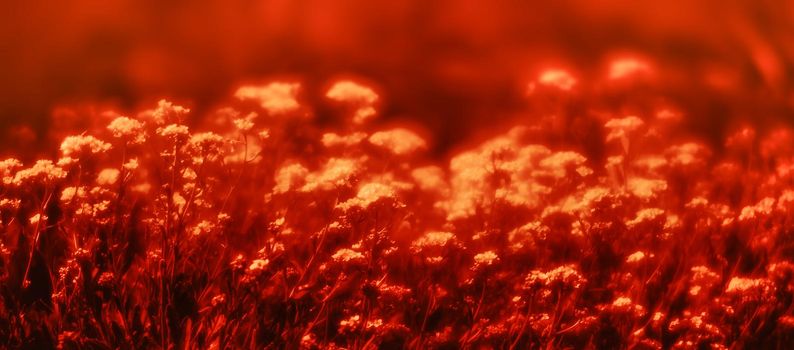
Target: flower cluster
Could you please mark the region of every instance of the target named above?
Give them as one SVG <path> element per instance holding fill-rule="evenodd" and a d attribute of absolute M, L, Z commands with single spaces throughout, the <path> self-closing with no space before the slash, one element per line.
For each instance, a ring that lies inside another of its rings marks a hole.
<path fill-rule="evenodd" d="M 335 81 L 317 97 L 297 81 L 276 81 L 239 88 L 228 106 L 208 114 L 209 123 L 196 122 L 189 109 L 163 99 L 151 110 L 112 116 L 103 127 L 64 138 L 57 160 L 20 161 L 26 154 L 0 161 L 0 342 L 8 347 L 113 348 L 295 348 L 311 349 L 432 348 L 770 348 L 794 340 L 794 257 L 791 206 L 794 202 L 792 130 L 768 132 L 745 125 L 718 147 L 676 130 L 683 113 L 654 99 L 627 99 L 624 106 L 605 105 L 579 93 L 583 89 L 630 87 L 632 79 L 655 72 L 651 63 L 631 59 L 614 61 L 604 81 L 592 86 L 564 69 L 545 70 L 529 86 L 535 123 L 515 126 L 445 157 L 434 158 L 432 140 L 422 130 L 379 123 L 382 99 L 374 87 L 350 80 Z M 319 101 L 330 106 L 317 113 L 303 101 Z M 309 117 L 326 112 L 321 123 Z"/>

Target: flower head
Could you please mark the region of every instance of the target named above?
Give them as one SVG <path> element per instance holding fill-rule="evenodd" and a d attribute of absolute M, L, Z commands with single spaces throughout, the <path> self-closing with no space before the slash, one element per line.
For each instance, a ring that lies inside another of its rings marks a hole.
<path fill-rule="evenodd" d="M 561 287 L 564 289 L 578 289 L 587 281 L 577 269 L 574 265 L 562 265 L 546 272 L 543 272 L 539 270 L 534 270 L 529 273 L 525 280 L 524 289 L 530 289 L 537 288 L 538 286 L 551 287 Z"/>
<path fill-rule="evenodd" d="M 559 89 L 564 91 L 568 91 L 572 89 L 577 83 L 577 81 L 570 72 L 560 69 L 549 69 L 540 73 L 536 83 L 543 85 L 555 87 Z"/>
<path fill-rule="evenodd" d="M 241 100 L 251 100 L 257 102 L 266 111 L 272 116 L 283 115 L 297 111 L 300 107 L 297 96 L 301 86 L 299 83 L 291 82 L 272 82 L 262 86 L 256 86 L 250 85 L 241 87 L 235 92 L 235 97 Z"/>
<path fill-rule="evenodd" d="M 642 251 L 635 251 L 637 252 L 631 254 L 627 257 L 625 261 L 628 263 L 637 263 L 642 261 L 646 259 L 646 254 Z"/>
<path fill-rule="evenodd" d="M 226 142 L 224 138 L 212 132 L 205 132 L 192 135 L 188 141 L 188 146 L 198 156 L 194 158 L 194 163 L 198 164 L 205 160 L 215 160 L 221 155 L 222 149 Z"/>
<path fill-rule="evenodd" d="M 119 169 L 111 168 L 108 168 L 101 170 L 96 179 L 97 184 L 102 185 L 110 185 L 115 184 L 118 180 L 120 173 Z"/>
<path fill-rule="evenodd" d="M 336 251 L 331 257 L 334 261 L 339 262 L 350 262 L 354 261 L 359 262 L 363 261 L 365 258 L 363 254 L 357 251 L 350 249 L 344 248 Z"/>
<path fill-rule="evenodd" d="M 190 111 L 190 109 L 175 104 L 164 99 L 158 101 L 158 107 L 149 112 L 151 117 L 155 122 L 156 124 L 161 125 L 167 123 L 179 123 Z"/>
<path fill-rule="evenodd" d="M 500 260 L 498 256 L 494 251 L 490 250 L 482 253 L 479 253 L 474 256 L 475 268 L 481 268 L 493 265 Z"/>
<path fill-rule="evenodd" d="M 752 291 L 759 291 L 764 292 L 768 291 L 771 286 L 768 280 L 761 279 L 757 279 L 738 277 L 733 277 L 729 282 L 725 290 L 726 294 L 737 294 L 746 293 Z"/>
<path fill-rule="evenodd" d="M 377 202 L 385 200 L 395 200 L 396 198 L 395 189 L 391 186 L 378 182 L 372 182 L 361 185 L 356 195 L 356 196 L 338 205 L 338 207 L 345 210 L 353 207 L 360 208 L 367 208 Z"/>
<path fill-rule="evenodd" d="M 134 144 L 139 144 L 145 142 L 147 136 L 144 128 L 144 124 L 140 121 L 123 116 L 120 116 L 111 121 L 107 128 L 115 138 L 123 138 Z"/>
<path fill-rule="evenodd" d="M 312 192 L 316 190 L 330 190 L 344 186 L 349 186 L 354 175 L 360 171 L 360 161 L 356 159 L 346 158 L 331 158 L 326 163 L 321 170 L 311 173 L 306 176 L 306 183 L 300 190 L 304 192 Z"/>
<path fill-rule="evenodd" d="M 333 84 L 326 93 L 326 97 L 332 100 L 336 101 L 352 103 L 363 105 L 372 105 L 378 101 L 378 96 L 373 89 L 364 85 L 348 80 L 342 80 Z"/>
<path fill-rule="evenodd" d="M 60 167 L 54 164 L 49 160 L 38 160 L 32 167 L 18 171 L 15 175 L 12 182 L 16 185 L 22 185 L 31 182 L 50 182 L 61 179 L 66 178 L 66 172 Z"/>
<path fill-rule="evenodd" d="M 187 126 L 178 124 L 170 124 L 166 126 L 158 128 L 156 131 L 159 135 L 163 137 L 172 139 L 172 140 L 181 142 L 188 138 L 189 130 Z"/>
<path fill-rule="evenodd" d="M 248 268 L 248 273 L 256 275 L 256 274 L 260 274 L 269 264 L 269 260 L 267 259 L 256 259 L 251 262 L 251 263 Z"/>
<path fill-rule="evenodd" d="M 361 132 L 357 132 L 345 135 L 340 135 L 336 133 L 331 132 L 323 134 L 321 141 L 324 146 L 329 148 L 334 147 L 351 147 L 360 144 L 363 140 L 367 138 L 366 134 Z"/>
<path fill-rule="evenodd" d="M 455 237 L 454 233 L 449 232 L 437 231 L 430 231 L 418 239 L 413 242 L 412 245 L 417 248 L 430 247 L 440 247 L 445 246 L 450 242 L 454 241 Z"/>
<path fill-rule="evenodd" d="M 609 141 L 623 138 L 628 136 L 628 134 L 638 129 L 644 125 L 643 120 L 635 116 L 626 116 L 628 117 L 617 119 L 619 118 L 611 119 L 604 126 L 609 130 L 609 134 L 607 135 L 606 140 Z"/>
<path fill-rule="evenodd" d="M 372 144 L 387 150 L 395 155 L 408 155 L 427 147 L 426 142 L 415 133 L 407 129 L 401 128 L 396 128 L 389 130 L 376 132 L 369 137 L 368 141 Z"/>
<path fill-rule="evenodd" d="M 77 135 L 75 136 L 67 136 L 61 144 L 60 149 L 63 156 L 66 157 L 79 156 L 83 154 L 94 154 L 106 152 L 111 148 L 111 145 L 89 135 Z"/>
<path fill-rule="evenodd" d="M 298 188 L 305 183 L 305 179 L 309 172 L 301 163 L 293 163 L 282 166 L 276 173 L 275 180 L 274 193 L 284 193 Z"/>
<path fill-rule="evenodd" d="M 355 109 L 352 119 L 353 124 L 362 124 L 374 117 L 376 113 L 375 106 L 379 98 L 375 91 L 371 88 L 349 80 L 342 80 L 333 84 L 326 93 L 325 96 L 331 100 L 352 105 Z"/>
<path fill-rule="evenodd" d="M 609 69 L 608 78 L 612 80 L 616 80 L 648 73 L 651 71 L 651 67 L 647 62 L 634 58 L 624 58 L 620 59 L 617 59 L 611 62 Z"/>
<path fill-rule="evenodd" d="M 8 158 L 0 162 L 0 178 L 4 184 L 9 184 L 13 182 L 13 172 L 20 167 L 22 167 L 22 163 L 18 160 L 14 158 Z"/>
<path fill-rule="evenodd" d="M 627 185 L 628 192 L 641 199 L 648 199 L 653 197 L 666 190 L 667 190 L 668 185 L 665 180 L 655 179 L 651 179 L 636 177 L 634 177 L 627 180 Z"/>

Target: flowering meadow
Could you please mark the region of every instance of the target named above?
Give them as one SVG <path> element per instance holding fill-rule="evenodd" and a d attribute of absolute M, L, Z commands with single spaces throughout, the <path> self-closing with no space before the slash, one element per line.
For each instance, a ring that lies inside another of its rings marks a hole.
<path fill-rule="evenodd" d="M 97 117 L 94 129 L 69 131 L 52 158 L 22 162 L 18 156 L 0 162 L 0 344 L 7 348 L 110 349 L 534 349 L 546 348 L 668 349 L 790 348 L 794 339 L 794 130 L 738 126 L 714 144 L 679 131 L 690 114 L 652 96 L 613 94 L 618 102 L 599 102 L 581 95 L 587 83 L 564 69 L 542 71 L 527 87 L 528 117 L 440 156 L 432 153 L 432 137 L 412 126 L 383 123 L 383 93 L 366 83 L 344 79 L 331 82 L 320 98 L 332 123 L 318 123 L 319 112 L 307 102 L 304 83 L 286 80 L 239 87 L 227 104 L 196 123 L 189 108 L 166 100 L 134 113 L 107 112 Z M 615 62 L 609 74 L 591 88 L 609 89 L 602 84 L 628 84 L 647 68 L 641 61 Z"/>

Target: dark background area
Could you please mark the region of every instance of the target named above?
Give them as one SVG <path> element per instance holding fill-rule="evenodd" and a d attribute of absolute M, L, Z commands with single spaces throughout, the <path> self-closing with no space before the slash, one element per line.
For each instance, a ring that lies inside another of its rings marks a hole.
<path fill-rule="evenodd" d="M 202 0 L 38 1 L 5 1 L 0 14 L 0 144 L 5 150 L 41 146 L 56 106 L 90 102 L 111 105 L 121 109 L 148 107 L 161 96 L 190 101 L 199 115 L 227 97 L 239 83 L 285 75 L 298 76 L 317 88 L 339 74 L 354 74 L 377 82 L 386 94 L 386 118 L 405 118 L 425 125 L 435 137 L 437 148 L 443 151 L 475 131 L 504 120 L 521 117 L 527 103 L 525 84 L 546 64 L 574 67 L 584 80 L 603 77 L 608 57 L 616 52 L 639 53 L 654 60 L 662 73 L 657 87 L 688 112 L 688 128 L 712 136 L 737 117 L 766 125 L 770 120 L 787 122 L 792 118 L 794 69 L 794 4 L 790 1 L 573 1 L 552 1 L 535 4 L 531 1 L 415 0 L 387 1 L 349 0 Z"/>

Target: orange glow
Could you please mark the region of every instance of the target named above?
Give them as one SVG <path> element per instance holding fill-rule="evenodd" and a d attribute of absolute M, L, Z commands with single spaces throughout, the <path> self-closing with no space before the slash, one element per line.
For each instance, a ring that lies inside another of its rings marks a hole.
<path fill-rule="evenodd" d="M 87 348 L 504 349 L 543 348 L 783 348 L 794 340 L 794 251 L 791 247 L 794 164 L 792 116 L 794 105 L 794 6 L 779 3 L 565 1 L 535 4 L 525 1 L 211 1 L 201 2 L 75 0 L 55 3 L 23 2 L 8 5 L 0 25 L 0 206 L 0 348 Z"/>

